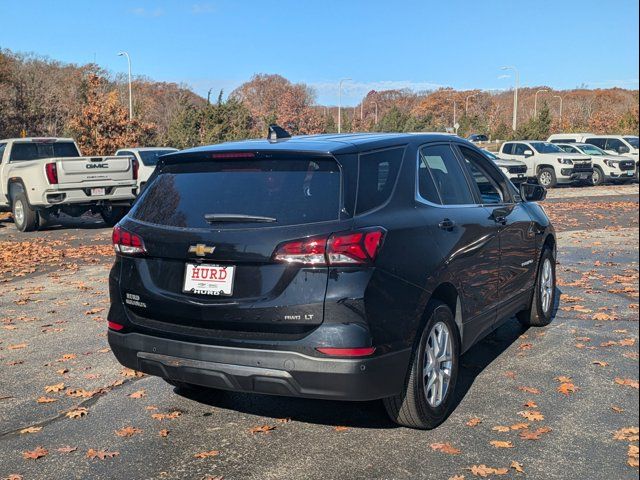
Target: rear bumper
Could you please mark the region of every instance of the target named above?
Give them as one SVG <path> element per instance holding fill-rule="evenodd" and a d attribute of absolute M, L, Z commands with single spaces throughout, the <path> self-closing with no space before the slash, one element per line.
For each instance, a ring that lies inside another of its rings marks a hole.
<path fill-rule="evenodd" d="M 192 343 L 136 333 L 121 333 L 110 330 L 108 334 L 109 343 L 114 354 L 120 363 L 130 368 L 149 374 L 177 381 L 227 390 L 308 398 L 362 401 L 379 399 L 395 395 L 402 390 L 411 354 L 409 349 L 368 358 L 352 359 L 318 358 L 305 355 L 296 352 L 230 347 Z"/>
<path fill-rule="evenodd" d="M 30 203 L 35 206 L 41 206 L 48 207 L 67 204 L 92 204 L 108 202 L 111 203 L 115 202 L 131 204 L 135 199 L 135 194 L 137 189 L 137 185 L 135 181 L 125 181 L 114 184 L 72 185 L 61 185 L 55 188 L 47 188 L 35 193 L 35 195 L 30 195 Z M 105 195 L 92 195 L 91 188 L 105 188 Z"/>

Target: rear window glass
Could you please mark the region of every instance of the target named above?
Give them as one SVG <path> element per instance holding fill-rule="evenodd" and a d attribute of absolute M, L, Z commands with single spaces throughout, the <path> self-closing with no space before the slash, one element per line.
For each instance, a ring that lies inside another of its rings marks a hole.
<path fill-rule="evenodd" d="M 11 149 L 11 161 L 22 161 L 40 159 L 62 157 L 79 157 L 80 155 L 74 143 L 72 142 L 53 142 L 49 143 L 41 142 L 26 142 L 22 143 L 14 143 Z"/>
<path fill-rule="evenodd" d="M 267 217 L 274 220 L 268 223 L 246 221 L 233 223 L 249 226 L 281 226 L 337 220 L 341 209 L 341 175 L 338 165 L 333 159 L 308 159 L 211 161 L 204 163 L 185 163 L 167 166 L 146 189 L 130 214 L 132 218 L 148 223 L 175 227 L 198 228 L 220 228 L 220 223 L 208 223 L 204 216 L 244 216 Z"/>
<path fill-rule="evenodd" d="M 371 210 L 380 206 L 388 200 L 393 190 L 398 174 L 404 152 L 404 147 L 399 147 L 360 155 L 359 168 L 358 191 L 356 209 L 356 214 L 360 214 Z"/>

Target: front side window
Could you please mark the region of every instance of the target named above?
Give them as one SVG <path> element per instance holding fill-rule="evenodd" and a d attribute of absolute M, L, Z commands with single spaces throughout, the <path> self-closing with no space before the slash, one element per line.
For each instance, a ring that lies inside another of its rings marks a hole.
<path fill-rule="evenodd" d="M 360 155 L 359 164 L 358 195 L 357 195 L 356 214 L 360 214 L 371 210 L 380 206 L 386 202 L 390 197 L 396 182 L 404 153 L 404 147 L 399 147 Z"/>
<path fill-rule="evenodd" d="M 573 147 L 572 147 L 565 145 L 560 145 L 559 148 L 565 152 L 570 153 L 580 153 Z"/>
<path fill-rule="evenodd" d="M 502 150 L 503 154 L 505 154 L 509 155 L 513 153 L 513 148 L 514 144 L 510 143 L 507 143 L 503 145 Z"/>
<path fill-rule="evenodd" d="M 629 149 L 621 140 L 613 138 L 609 138 L 611 139 L 607 139 L 605 149 L 608 150 L 612 150 L 621 153 L 628 153 Z"/>
<path fill-rule="evenodd" d="M 556 145 L 551 143 L 545 142 L 531 142 L 531 145 L 536 152 L 543 154 L 550 154 L 562 152 L 562 150 Z"/>
<path fill-rule="evenodd" d="M 0 163 L 2 163 L 2 161 L 5 149 L 6 148 L 6 144 L 4 143 L 0 143 Z"/>
<path fill-rule="evenodd" d="M 639 137 L 635 136 L 629 136 L 627 137 L 623 137 L 625 141 L 626 141 L 633 147 L 637 149 L 639 148 Z"/>
<path fill-rule="evenodd" d="M 471 175 L 478 189 L 483 204 L 500 204 L 504 202 L 504 196 L 497 182 L 494 181 L 487 169 L 492 167 L 486 165 L 482 158 L 470 149 L 463 147 L 459 147 Z"/>
<path fill-rule="evenodd" d="M 453 151 L 449 145 L 435 145 L 421 148 L 419 152 L 419 165 L 418 174 L 419 194 L 426 200 L 443 205 L 467 205 L 476 203 L 461 166 Z"/>
<path fill-rule="evenodd" d="M 524 144 L 515 144 L 513 155 L 521 156 L 525 156 L 525 152 L 531 148 L 528 145 Z"/>
<path fill-rule="evenodd" d="M 602 138 L 587 138 L 584 143 L 588 143 L 596 146 L 602 149 L 605 149 L 606 141 L 606 139 Z"/>

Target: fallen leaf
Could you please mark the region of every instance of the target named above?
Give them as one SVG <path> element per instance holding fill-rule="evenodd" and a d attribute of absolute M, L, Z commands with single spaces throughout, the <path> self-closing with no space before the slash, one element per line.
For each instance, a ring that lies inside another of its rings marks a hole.
<path fill-rule="evenodd" d="M 86 454 L 86 458 L 93 459 L 97 458 L 101 460 L 103 460 L 106 458 L 112 458 L 119 455 L 119 452 L 115 451 L 112 452 L 103 450 L 96 450 L 92 448 L 88 450 Z"/>
<path fill-rule="evenodd" d="M 512 462 L 510 465 L 510 467 L 519 473 L 524 473 L 523 465 L 520 463 L 516 461 L 512 461 Z"/>
<path fill-rule="evenodd" d="M 570 383 L 566 382 L 568 383 L 563 383 L 558 386 L 557 389 L 558 392 L 566 396 L 568 396 L 576 392 L 579 389 L 572 383 Z"/>
<path fill-rule="evenodd" d="M 83 407 L 82 407 L 69 411 L 65 414 L 68 418 L 74 419 L 76 418 L 80 418 L 88 414 L 88 410 Z"/>
<path fill-rule="evenodd" d="M 514 448 L 514 445 L 509 441 L 504 441 L 492 440 L 494 441 L 490 441 L 490 443 L 493 447 L 498 448 Z"/>
<path fill-rule="evenodd" d="M 337 426 L 333 429 L 337 432 L 340 432 L 347 431 L 351 428 L 344 426 Z"/>
<path fill-rule="evenodd" d="M 146 393 L 144 389 L 131 393 L 132 394 L 128 395 L 130 398 L 137 399 L 142 398 L 146 396 Z"/>
<path fill-rule="evenodd" d="M 276 428 L 275 426 L 263 425 L 262 426 L 258 426 L 254 427 L 249 430 L 249 433 L 253 434 L 262 433 L 268 433 Z"/>
<path fill-rule="evenodd" d="M 170 431 L 166 429 L 163 429 L 159 431 L 159 435 L 162 437 L 167 437 L 169 435 Z"/>
<path fill-rule="evenodd" d="M 531 387 L 523 386 L 519 386 L 518 389 L 523 392 L 536 395 L 541 393 L 541 391 L 539 389 Z"/>
<path fill-rule="evenodd" d="M 130 437 L 134 435 L 142 432 L 143 431 L 139 429 L 131 426 L 128 426 L 116 431 L 115 430 L 115 434 L 120 437 Z"/>
<path fill-rule="evenodd" d="M 482 423 L 482 421 L 481 419 L 477 417 L 472 417 L 468 422 L 467 420 L 466 425 L 470 427 L 474 427 Z"/>
<path fill-rule="evenodd" d="M 157 420 L 174 419 L 178 417 L 183 413 L 179 411 L 173 411 L 165 414 L 161 413 L 153 414 L 151 416 L 152 418 Z"/>
<path fill-rule="evenodd" d="M 492 428 L 493 431 L 497 431 L 503 433 L 508 432 L 512 429 L 508 426 L 496 426 Z"/>
<path fill-rule="evenodd" d="M 454 447 L 449 443 L 431 443 L 430 448 L 434 451 L 438 451 L 447 454 L 453 455 L 457 455 L 461 453 L 461 450 L 458 449 Z"/>
<path fill-rule="evenodd" d="M 525 418 L 530 421 L 540 421 L 544 420 L 544 416 L 538 411 L 532 411 L 526 410 L 528 411 L 524 411 L 518 412 L 519 415 Z"/>
<path fill-rule="evenodd" d="M 611 410 L 616 413 L 623 413 L 624 411 L 624 409 L 620 407 L 615 406 L 611 406 Z"/>
<path fill-rule="evenodd" d="M 28 427 L 21 430 L 20 431 L 21 434 L 34 433 L 36 433 L 42 430 L 42 427 Z"/>
<path fill-rule="evenodd" d="M 543 434 L 549 433 L 553 430 L 548 427 L 542 427 L 533 431 L 525 430 L 521 431 L 519 435 L 521 439 L 526 440 L 539 440 Z"/>
<path fill-rule="evenodd" d="M 42 396 L 36 400 L 38 404 L 39 403 L 50 403 L 55 402 L 58 400 L 50 397 Z"/>
<path fill-rule="evenodd" d="M 77 447 L 65 446 L 67 447 L 61 447 L 56 450 L 59 452 L 65 454 L 71 453 L 77 450 Z"/>
<path fill-rule="evenodd" d="M 639 447 L 635 445 L 629 445 L 628 450 L 628 465 L 632 467 L 637 468 L 639 467 Z"/>
<path fill-rule="evenodd" d="M 8 350 L 17 350 L 26 348 L 29 345 L 26 343 L 22 343 L 20 344 L 16 344 L 7 346 Z"/>
<path fill-rule="evenodd" d="M 23 458 L 28 459 L 33 459 L 33 460 L 46 456 L 50 452 L 41 446 L 39 446 L 34 449 L 35 450 L 22 452 Z"/>
<path fill-rule="evenodd" d="M 614 439 L 617 440 L 622 441 L 635 442 L 640 440 L 640 431 L 638 427 L 629 427 L 627 428 L 623 428 L 619 430 L 614 433 Z"/>
<path fill-rule="evenodd" d="M 479 476 L 484 478 L 490 475 L 506 475 L 510 471 L 506 468 L 500 468 L 496 469 L 496 468 L 489 467 L 483 464 L 479 465 L 474 465 L 471 467 L 469 469 L 474 476 Z"/>
<path fill-rule="evenodd" d="M 45 386 L 45 389 L 44 389 L 46 393 L 56 393 L 61 391 L 65 388 L 65 384 L 63 383 L 57 383 L 59 384 Z"/>
<path fill-rule="evenodd" d="M 216 450 L 212 450 L 210 451 L 206 451 L 195 454 L 194 458 L 204 459 L 202 458 L 214 457 L 220 454 L 220 452 Z"/>
<path fill-rule="evenodd" d="M 592 364 L 595 365 L 602 367 L 605 367 L 609 365 L 607 362 L 601 361 L 595 360 L 597 361 L 593 361 Z"/>
<path fill-rule="evenodd" d="M 517 423 L 515 424 L 510 426 L 510 429 L 514 431 L 523 430 L 529 428 L 529 424 L 527 423 Z"/>
<path fill-rule="evenodd" d="M 528 401 L 527 401 L 523 406 L 528 409 L 534 409 L 538 408 L 538 404 L 534 401 L 530 401 L 532 400 Z"/>
<path fill-rule="evenodd" d="M 639 389 L 639 384 L 638 380 L 629 379 L 625 379 L 617 377 L 614 380 L 616 384 L 623 386 L 628 386 L 637 389 Z"/>

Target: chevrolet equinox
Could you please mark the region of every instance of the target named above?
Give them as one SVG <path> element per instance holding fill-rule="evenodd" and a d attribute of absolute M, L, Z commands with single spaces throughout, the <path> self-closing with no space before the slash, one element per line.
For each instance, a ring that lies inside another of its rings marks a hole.
<path fill-rule="evenodd" d="M 271 138 L 207 146 L 165 155 L 129 214 L 113 229 L 116 258 L 110 276 L 109 343 L 120 364 L 162 378 L 180 389 L 208 388 L 310 398 L 359 401 L 381 399 L 394 422 L 414 428 L 432 428 L 443 422 L 452 408 L 461 354 L 514 315 L 526 326 L 547 326 L 554 312 L 556 240 L 553 227 L 538 202 L 547 195 L 543 186 L 523 183 L 518 190 L 492 162 L 468 141 L 447 134 L 357 134 L 290 137 L 277 126 Z"/>

